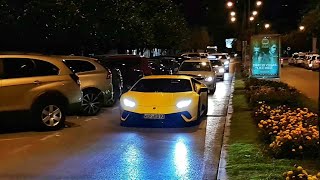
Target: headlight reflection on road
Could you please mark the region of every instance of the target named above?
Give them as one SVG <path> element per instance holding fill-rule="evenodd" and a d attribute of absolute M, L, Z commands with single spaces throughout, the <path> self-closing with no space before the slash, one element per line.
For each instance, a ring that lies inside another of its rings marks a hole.
<path fill-rule="evenodd" d="M 189 167 L 188 156 L 188 152 L 187 147 L 184 142 L 180 139 L 179 139 L 175 146 L 174 157 L 174 161 L 176 169 L 177 175 L 181 177 L 185 177 L 187 174 Z"/>
<path fill-rule="evenodd" d="M 140 176 L 143 176 L 139 173 L 144 171 L 141 168 L 141 153 L 138 147 L 135 146 L 137 145 L 132 144 L 130 146 L 129 144 L 126 153 L 124 154 L 124 158 L 125 168 L 127 172 L 126 175 L 128 179 L 144 179 Z"/>

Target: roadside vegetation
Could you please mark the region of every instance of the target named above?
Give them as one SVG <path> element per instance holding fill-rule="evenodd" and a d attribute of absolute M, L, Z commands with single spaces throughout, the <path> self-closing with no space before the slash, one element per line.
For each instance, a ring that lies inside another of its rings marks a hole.
<path fill-rule="evenodd" d="M 261 80 L 250 78 L 243 79 L 237 75 L 238 79 L 235 82 L 235 89 L 233 99 L 233 106 L 234 112 L 232 116 L 228 151 L 227 168 L 228 177 L 232 180 L 237 179 L 301 179 L 320 179 L 318 172 L 320 171 L 319 147 L 319 130 L 317 125 L 318 119 L 316 105 L 310 104 L 311 101 L 306 98 L 294 89 L 283 83 L 279 82 Z"/>

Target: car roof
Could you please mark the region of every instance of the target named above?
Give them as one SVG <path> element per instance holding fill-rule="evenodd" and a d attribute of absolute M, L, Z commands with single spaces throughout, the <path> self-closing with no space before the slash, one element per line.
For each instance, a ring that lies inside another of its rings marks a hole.
<path fill-rule="evenodd" d="M 200 60 L 186 60 L 183 62 L 211 62 L 207 59 L 202 59 Z"/>
<path fill-rule="evenodd" d="M 145 76 L 141 79 L 184 79 L 189 80 L 193 77 L 185 75 L 184 75 L 152 75 L 148 76 Z"/>
<path fill-rule="evenodd" d="M 86 60 L 92 60 L 96 61 L 97 59 L 89 57 L 81 56 L 74 56 L 72 55 L 68 56 L 60 55 L 62 56 L 58 55 L 55 55 L 57 56 L 63 58 L 61 59 L 75 60 L 81 59 Z"/>

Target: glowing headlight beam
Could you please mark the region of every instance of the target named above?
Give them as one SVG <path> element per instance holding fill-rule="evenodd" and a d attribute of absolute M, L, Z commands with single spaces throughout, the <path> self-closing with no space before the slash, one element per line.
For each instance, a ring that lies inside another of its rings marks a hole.
<path fill-rule="evenodd" d="M 189 100 L 181 100 L 183 101 L 179 101 L 176 105 L 177 108 L 181 108 L 188 107 L 191 103 L 193 101 Z"/>
<path fill-rule="evenodd" d="M 130 107 L 135 107 L 136 103 L 128 99 L 124 99 L 123 102 L 124 105 Z"/>
<path fill-rule="evenodd" d="M 213 78 L 212 77 L 208 77 L 204 80 L 208 82 L 209 82 L 213 80 Z"/>

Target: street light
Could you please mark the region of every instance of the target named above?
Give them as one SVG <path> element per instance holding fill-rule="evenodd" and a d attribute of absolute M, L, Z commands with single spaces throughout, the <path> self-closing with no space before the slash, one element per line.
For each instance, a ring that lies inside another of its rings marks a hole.
<path fill-rule="evenodd" d="M 255 16 L 259 13 L 257 11 L 253 11 L 252 14 L 254 16 Z"/>
<path fill-rule="evenodd" d="M 256 2 L 257 7 L 258 6 L 261 6 L 262 4 L 262 0 L 261 2 L 260 0 Z"/>
<path fill-rule="evenodd" d="M 270 24 L 265 24 L 265 28 L 267 29 L 270 28 Z"/>
<path fill-rule="evenodd" d="M 235 22 L 236 20 L 235 16 L 234 18 L 233 16 L 231 19 L 232 22 Z"/>
<path fill-rule="evenodd" d="M 254 17 L 252 16 L 248 19 L 251 21 L 255 20 L 254 19 Z"/>
<path fill-rule="evenodd" d="M 233 2 L 229 1 L 227 4 L 227 5 L 229 8 L 233 6 Z"/>
<path fill-rule="evenodd" d="M 236 14 L 233 10 L 230 14 L 231 16 L 235 16 Z"/>
<path fill-rule="evenodd" d="M 300 31 L 304 31 L 305 29 L 305 27 L 304 26 L 300 26 L 299 29 Z"/>

